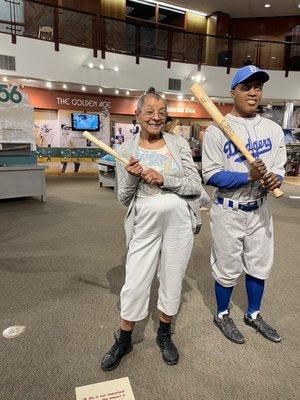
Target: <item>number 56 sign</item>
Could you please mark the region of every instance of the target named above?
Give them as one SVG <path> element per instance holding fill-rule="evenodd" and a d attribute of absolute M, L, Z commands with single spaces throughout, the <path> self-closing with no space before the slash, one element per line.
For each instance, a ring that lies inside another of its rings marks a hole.
<path fill-rule="evenodd" d="M 8 84 L 0 84 L 0 103 L 4 103 L 11 102 L 15 104 L 18 104 L 22 102 L 23 96 L 21 92 L 19 90 L 19 86 L 15 84 L 13 84 L 10 88 Z"/>

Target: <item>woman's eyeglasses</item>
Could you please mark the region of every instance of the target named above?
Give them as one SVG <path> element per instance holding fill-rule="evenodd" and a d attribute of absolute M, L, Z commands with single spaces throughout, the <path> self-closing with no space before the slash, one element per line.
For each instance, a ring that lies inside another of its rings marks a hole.
<path fill-rule="evenodd" d="M 142 112 L 143 115 L 150 119 L 151 118 L 153 118 L 156 114 L 159 118 L 163 119 L 166 118 L 167 114 L 165 110 L 156 111 L 152 110 L 146 110 Z"/>

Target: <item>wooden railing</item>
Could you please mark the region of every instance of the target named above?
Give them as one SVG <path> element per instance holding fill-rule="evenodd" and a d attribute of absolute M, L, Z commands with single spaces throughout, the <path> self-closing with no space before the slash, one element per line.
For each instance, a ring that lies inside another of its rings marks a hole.
<path fill-rule="evenodd" d="M 37 1 L 23 0 L 0 0 L 6 3 L 6 7 L 10 7 L 9 19 L 0 21 L 0 32 L 7 33 L 12 36 L 12 43 L 16 43 L 17 36 L 21 36 L 54 42 L 55 50 L 59 51 L 59 44 L 65 44 L 89 48 L 93 49 L 94 57 L 101 51 L 101 57 L 105 58 L 106 51 L 134 56 L 139 64 L 140 57 L 144 57 L 166 61 L 169 68 L 172 62 L 178 62 L 196 64 L 200 71 L 201 65 L 220 66 L 226 68 L 229 74 L 231 67 L 239 67 L 251 63 L 265 69 L 284 70 L 287 77 L 289 71 L 300 71 L 300 44 L 292 42 L 260 40 L 237 38 L 229 36 L 216 36 L 191 33 L 170 27 L 158 27 L 153 23 L 137 21 L 127 21 L 98 16 L 91 13 L 81 12 L 62 7 L 45 5 Z M 20 18 L 20 7 L 23 7 L 23 17 Z"/>

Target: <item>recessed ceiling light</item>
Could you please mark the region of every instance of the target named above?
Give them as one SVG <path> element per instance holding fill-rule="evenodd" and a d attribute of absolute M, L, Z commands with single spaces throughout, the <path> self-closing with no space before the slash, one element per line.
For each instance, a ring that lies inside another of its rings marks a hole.
<path fill-rule="evenodd" d="M 90 69 L 91 67 L 91 70 L 94 66 L 94 65 L 91 61 L 88 65 Z"/>
<path fill-rule="evenodd" d="M 51 82 L 47 82 L 46 85 L 47 88 L 51 88 L 52 86 Z"/>
<path fill-rule="evenodd" d="M 116 66 L 114 66 L 113 70 L 114 68 L 114 71 L 118 72 L 119 70 L 120 69 Z"/>
<path fill-rule="evenodd" d="M 143 4 L 151 3 L 156 5 L 157 3 L 160 7 L 161 8 L 166 9 L 172 11 L 190 12 L 201 16 L 207 16 L 207 13 L 206 13 L 191 9 L 167 3 L 156 0 L 145 0 L 147 1 L 141 0 L 132 0 L 135 2 Z"/>
<path fill-rule="evenodd" d="M 3 82 L 7 82 L 8 81 L 7 77 L 3 77 Z"/>
<path fill-rule="evenodd" d="M 177 98 L 178 100 L 182 100 L 183 99 L 183 95 L 178 95 Z"/>
<path fill-rule="evenodd" d="M 130 93 L 129 90 L 127 90 L 126 93 L 127 97 Z"/>
<path fill-rule="evenodd" d="M 269 4 L 265 4 L 266 9 L 267 8 L 271 7 L 271 5 Z"/>
<path fill-rule="evenodd" d="M 196 79 L 194 75 L 192 77 L 191 75 L 191 80 L 195 80 Z"/>
<path fill-rule="evenodd" d="M 298 4 L 298 8 L 300 8 L 300 4 Z"/>
<path fill-rule="evenodd" d="M 63 84 L 63 88 L 66 89 L 67 89 L 67 85 L 65 84 Z"/>
<path fill-rule="evenodd" d="M 117 88 L 115 91 L 115 94 L 119 95 L 117 94 L 119 94 L 119 90 Z"/>
<path fill-rule="evenodd" d="M 98 89 L 98 92 L 102 93 L 103 91 L 101 87 Z"/>
<path fill-rule="evenodd" d="M 200 82 L 201 80 L 201 75 L 197 75 L 195 79 L 197 81 L 195 82 Z"/>
<path fill-rule="evenodd" d="M 164 93 L 160 96 L 164 99 L 166 98 L 164 97 L 166 97 Z"/>
<path fill-rule="evenodd" d="M 86 87 L 84 86 L 82 86 L 81 90 L 84 91 L 86 91 Z"/>
<path fill-rule="evenodd" d="M 195 97 L 193 95 L 191 98 L 191 101 L 194 101 L 195 99 Z"/>
<path fill-rule="evenodd" d="M 100 64 L 99 67 L 101 70 L 104 70 L 104 65 L 102 64 Z"/>

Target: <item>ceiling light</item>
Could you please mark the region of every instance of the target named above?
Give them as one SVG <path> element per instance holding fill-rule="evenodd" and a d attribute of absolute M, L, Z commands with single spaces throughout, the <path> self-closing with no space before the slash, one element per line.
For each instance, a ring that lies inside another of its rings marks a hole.
<path fill-rule="evenodd" d="M 298 4 L 298 8 L 300 8 L 300 4 Z"/>
<path fill-rule="evenodd" d="M 67 85 L 65 84 L 63 84 L 63 89 L 67 89 Z"/>
<path fill-rule="evenodd" d="M 81 90 L 84 91 L 86 91 L 86 87 L 84 86 L 82 86 Z"/>
<path fill-rule="evenodd" d="M 182 100 L 183 99 L 183 95 L 178 95 L 177 98 L 178 100 Z"/>
<path fill-rule="evenodd" d="M 193 101 L 195 100 L 195 97 L 193 95 L 190 100 Z"/>
<path fill-rule="evenodd" d="M 47 88 L 51 88 L 52 86 L 51 82 L 47 82 L 46 85 Z"/>
<path fill-rule="evenodd" d="M 129 90 L 127 90 L 126 93 L 127 97 L 130 93 Z"/>
<path fill-rule="evenodd" d="M 269 4 L 265 4 L 266 9 L 267 8 L 271 7 L 271 5 Z"/>
<path fill-rule="evenodd" d="M 164 99 L 166 98 L 164 97 L 166 97 L 164 93 L 160 95 L 162 96 L 161 97 Z"/>
<path fill-rule="evenodd" d="M 117 88 L 115 91 L 115 94 L 119 95 L 117 94 L 119 94 L 119 90 Z"/>
<path fill-rule="evenodd" d="M 147 3 L 157 4 L 160 6 L 164 6 L 167 7 L 168 10 L 173 11 L 190 12 L 199 15 L 203 16 L 207 16 L 207 14 L 206 13 L 195 10 L 189 9 L 184 7 L 176 6 L 172 4 L 169 4 L 164 2 L 152 0 L 145 0 L 137 1 L 139 0 L 134 0 L 135 2 L 144 4 Z M 163 7 L 159 7 L 161 8 Z"/>
<path fill-rule="evenodd" d="M 102 93 L 103 91 L 101 87 L 98 89 L 98 92 Z"/>
<path fill-rule="evenodd" d="M 275 56 L 271 56 L 271 59 L 274 60 L 277 58 Z"/>
<path fill-rule="evenodd" d="M 88 65 L 90 69 L 91 67 L 91 70 L 94 66 L 94 65 L 91 61 Z"/>
<path fill-rule="evenodd" d="M 191 80 L 195 80 L 195 76 L 193 76 L 195 75 L 191 76 Z"/>
<path fill-rule="evenodd" d="M 8 81 L 7 77 L 3 77 L 3 82 L 7 82 Z"/>
<path fill-rule="evenodd" d="M 162 6 L 160 4 L 159 9 L 163 9 L 169 11 L 173 11 L 174 13 L 174 11 L 180 14 L 185 14 L 185 11 L 177 9 L 175 11 L 172 5 L 171 7 Z"/>
<path fill-rule="evenodd" d="M 104 70 L 104 65 L 102 64 L 100 64 L 99 67 L 101 70 Z"/>
<path fill-rule="evenodd" d="M 195 82 L 200 82 L 201 80 L 201 75 L 197 75 L 195 79 L 197 81 Z"/>
<path fill-rule="evenodd" d="M 206 77 L 202 77 L 201 80 L 201 82 L 205 82 L 206 81 Z"/>
<path fill-rule="evenodd" d="M 114 71 L 118 72 L 119 70 L 120 69 L 116 66 L 114 66 L 113 70 L 114 68 Z"/>

